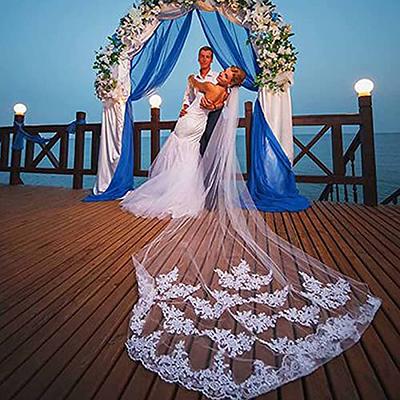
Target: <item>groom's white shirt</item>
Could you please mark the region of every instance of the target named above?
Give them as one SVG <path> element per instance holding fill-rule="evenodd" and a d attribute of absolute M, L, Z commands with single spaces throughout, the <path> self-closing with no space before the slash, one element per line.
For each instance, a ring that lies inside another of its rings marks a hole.
<path fill-rule="evenodd" d="M 189 106 L 194 100 L 196 95 L 196 91 L 197 90 L 192 87 L 188 83 L 185 91 L 182 106 L 182 108 L 185 104 Z M 195 76 L 196 79 L 201 82 L 205 82 L 208 81 L 213 83 L 216 84 L 219 73 L 214 71 L 210 70 L 204 78 L 200 75 L 199 71 Z"/>

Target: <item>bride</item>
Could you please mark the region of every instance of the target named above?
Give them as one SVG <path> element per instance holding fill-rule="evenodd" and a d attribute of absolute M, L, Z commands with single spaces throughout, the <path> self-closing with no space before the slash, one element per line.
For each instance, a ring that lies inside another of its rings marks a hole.
<path fill-rule="evenodd" d="M 238 85 L 244 80 L 244 72 L 231 66 L 220 75 L 217 87 L 199 84 L 192 76 L 189 81 L 198 88 L 198 94 L 187 115 L 179 119 L 175 129 L 152 166 L 149 180 L 126 197 L 121 204 L 124 209 L 142 216 L 173 217 L 161 233 L 133 257 L 138 286 L 139 298 L 132 310 L 126 347 L 129 358 L 136 360 L 168 382 L 178 383 L 191 390 L 196 390 L 213 399 L 249 399 L 275 389 L 295 379 L 309 374 L 356 343 L 372 321 L 381 303 L 379 298 L 373 296 L 366 285 L 341 274 L 278 236 L 268 224 L 268 215 L 257 211 L 241 174 L 235 152 L 238 106 Z M 204 129 L 207 112 L 199 107 L 202 95 L 211 99 L 228 98 L 203 157 L 199 157 L 199 139 Z"/>
<path fill-rule="evenodd" d="M 169 216 L 176 218 L 186 216 L 195 216 L 204 208 L 205 196 L 204 180 L 202 171 L 200 167 L 200 140 L 206 126 L 208 111 L 200 106 L 201 100 L 204 95 L 209 101 L 215 104 L 224 102 L 227 98 L 229 89 L 240 85 L 246 77 L 244 71 L 234 65 L 218 74 L 216 85 L 210 82 L 198 82 L 192 74 L 188 79 L 191 86 L 196 89 L 196 98 L 189 107 L 186 114 L 178 119 L 175 129 L 169 137 L 149 170 L 149 179 L 141 186 L 133 191 L 129 192 L 121 203 L 123 209 L 140 216 L 163 218 Z"/>

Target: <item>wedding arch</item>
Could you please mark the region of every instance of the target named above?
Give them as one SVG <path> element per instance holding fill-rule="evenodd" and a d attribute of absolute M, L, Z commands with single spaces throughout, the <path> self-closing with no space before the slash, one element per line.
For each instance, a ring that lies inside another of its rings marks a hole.
<path fill-rule="evenodd" d="M 249 172 L 248 188 L 256 205 L 262 211 L 300 210 L 308 206 L 303 197 L 298 194 L 291 162 L 293 158 L 292 117 L 290 92 L 296 60 L 296 52 L 290 39 L 292 35 L 291 28 L 276 11 L 276 6 L 269 0 L 143 0 L 138 4 L 133 6 L 127 15 L 122 18 L 116 32 L 108 38 L 108 44 L 97 53 L 94 68 L 98 71 L 95 85 L 97 97 L 103 102 L 102 129 L 97 179 L 93 192 L 85 201 L 102 201 L 120 198 L 133 187 L 133 125 L 134 121 L 133 102 L 139 100 L 164 83 L 174 68 L 189 33 L 193 13 L 197 12 L 204 34 L 223 68 L 236 64 L 246 71 L 247 77 L 243 85 L 246 89 L 259 92 L 253 115 L 251 137 L 252 162 Z"/>

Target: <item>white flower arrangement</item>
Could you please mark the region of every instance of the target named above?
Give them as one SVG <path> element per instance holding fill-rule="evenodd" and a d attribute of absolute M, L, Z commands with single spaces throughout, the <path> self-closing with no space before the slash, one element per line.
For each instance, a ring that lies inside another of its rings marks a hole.
<path fill-rule="evenodd" d="M 297 54 L 290 39 L 293 34 L 290 25 L 284 24 L 281 17 L 276 11 L 276 7 L 271 0 L 200 0 L 217 9 L 223 7 L 233 13 L 240 22 L 251 32 L 249 41 L 257 53 L 257 61 L 261 71 L 257 76 L 255 82 L 258 87 L 267 87 L 270 91 L 278 92 L 286 90 L 290 86 L 297 59 Z M 116 98 L 121 91 L 119 87 L 118 77 L 115 72 L 121 60 L 128 57 L 131 52 L 140 46 L 140 37 L 148 26 L 155 23 L 162 7 L 172 5 L 190 10 L 196 6 L 197 0 L 143 0 L 140 4 L 134 5 L 127 15 L 120 20 L 120 24 L 115 33 L 108 38 L 108 44 L 97 52 L 93 68 L 97 71 L 95 86 L 97 96 L 103 101 Z"/>

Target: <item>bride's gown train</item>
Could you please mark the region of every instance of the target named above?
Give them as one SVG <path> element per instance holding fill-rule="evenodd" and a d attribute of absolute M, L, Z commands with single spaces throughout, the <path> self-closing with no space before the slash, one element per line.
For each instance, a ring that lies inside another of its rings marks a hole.
<path fill-rule="evenodd" d="M 187 110 L 187 114 L 179 118 L 174 130 L 169 137 L 149 170 L 149 179 L 139 187 L 127 194 L 121 204 L 122 208 L 136 215 L 161 218 L 169 216 L 176 218 L 184 216 L 196 216 L 204 207 L 204 186 L 202 174 L 200 170 L 200 140 L 206 126 L 208 112 L 200 107 L 200 102 L 203 94 L 199 91 L 194 100 Z"/>
<path fill-rule="evenodd" d="M 246 399 L 258 396 L 313 371 L 357 342 L 372 320 L 381 302 L 370 293 L 367 286 L 332 269 L 275 234 L 268 216 L 256 210 L 238 168 L 235 152 L 238 94 L 236 88 L 230 95 L 202 160 L 197 157 L 198 143 L 187 139 L 201 134 L 191 117 L 180 120 L 175 131 L 155 162 L 150 180 L 123 201 L 123 207 L 141 215 L 187 215 L 172 220 L 161 234 L 133 257 L 138 284 L 139 298 L 132 311 L 126 345 L 128 355 L 169 382 L 176 382 L 190 389 L 197 390 L 214 399 Z M 182 167 L 187 163 L 191 165 L 191 172 Z M 282 219 L 281 229 L 288 229 Z M 180 186 L 173 186 L 175 177 Z M 181 196 L 185 196 L 184 202 L 180 203 Z"/>

